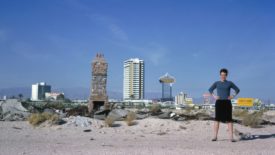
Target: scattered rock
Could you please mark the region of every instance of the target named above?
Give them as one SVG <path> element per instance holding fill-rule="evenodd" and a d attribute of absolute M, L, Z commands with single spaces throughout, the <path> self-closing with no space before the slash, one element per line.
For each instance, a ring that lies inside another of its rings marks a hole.
<path fill-rule="evenodd" d="M 157 135 L 165 135 L 167 133 L 165 132 L 161 132 L 157 133 Z"/>
<path fill-rule="evenodd" d="M 51 114 L 55 114 L 55 111 L 52 109 L 46 108 L 46 110 L 45 108 L 43 112 L 46 112 Z"/>
<path fill-rule="evenodd" d="M 107 110 L 103 109 L 105 110 L 100 110 L 95 112 L 94 115 L 106 115 L 107 116 L 109 114 L 110 110 L 106 109 Z"/>
<path fill-rule="evenodd" d="M 16 99 L 8 99 L 10 100 L 3 101 L 1 102 L 0 115 L 0 120 L 5 121 L 21 121 L 26 120 L 26 119 L 30 114 L 28 110 L 23 107 L 21 102 L 20 102 Z"/>
<path fill-rule="evenodd" d="M 94 115 L 94 119 L 103 120 L 105 120 L 106 116 L 104 115 Z"/>
<path fill-rule="evenodd" d="M 93 130 L 89 129 L 85 129 L 87 130 L 83 130 L 83 132 L 91 132 Z"/>
<path fill-rule="evenodd" d="M 238 139 L 241 140 L 247 140 L 255 138 L 253 137 L 255 136 L 250 133 L 241 133 L 240 131 Z"/>
<path fill-rule="evenodd" d="M 103 143 L 100 145 L 104 147 L 106 146 L 113 147 L 113 145 L 110 145 Z"/>
<path fill-rule="evenodd" d="M 4 113 L 3 116 L 2 120 L 7 121 L 22 121 L 26 120 L 26 116 L 25 115 L 21 113 L 17 113 L 7 112 L 8 113 Z"/>
<path fill-rule="evenodd" d="M 272 124 L 275 125 L 275 113 L 274 115 L 275 112 L 271 111 L 268 111 L 264 113 L 262 118 L 263 118 L 264 121 L 270 123 L 268 124 Z"/>
<path fill-rule="evenodd" d="M 61 130 L 63 128 L 59 126 L 54 126 L 56 127 L 52 127 L 56 130 Z"/>
<path fill-rule="evenodd" d="M 171 112 L 165 112 L 163 113 L 159 115 L 158 114 L 158 118 L 163 119 L 170 119 L 170 116 Z"/>
<path fill-rule="evenodd" d="M 100 129 L 104 127 L 105 126 L 101 124 L 102 125 L 100 125 L 96 128 Z"/>
<path fill-rule="evenodd" d="M 184 130 L 188 129 L 187 128 L 181 125 L 180 124 L 179 128 Z"/>
<path fill-rule="evenodd" d="M 105 120 L 106 116 L 110 113 L 110 110 L 100 110 L 94 113 L 94 118 L 100 120 Z"/>
<path fill-rule="evenodd" d="M 101 111 L 105 110 L 105 106 L 100 106 L 99 109 Z"/>
<path fill-rule="evenodd" d="M 158 111 L 152 112 L 151 115 L 154 116 L 158 116 L 164 113 L 160 110 Z"/>
<path fill-rule="evenodd" d="M 13 126 L 12 128 L 15 129 L 21 130 L 23 128 Z"/>
<path fill-rule="evenodd" d="M 87 127 L 91 125 L 91 121 L 89 119 L 91 118 L 79 116 L 74 117 L 76 116 L 71 116 L 68 118 L 68 122 L 67 124 L 69 125 L 74 124 L 72 125 L 83 127 Z"/>
<path fill-rule="evenodd" d="M 186 117 L 178 117 L 177 121 L 186 121 L 187 120 Z"/>
<path fill-rule="evenodd" d="M 67 122 L 59 117 L 56 121 L 53 122 L 53 125 L 62 125 L 66 123 Z"/>
<path fill-rule="evenodd" d="M 121 121 L 125 119 L 129 112 L 129 111 L 122 109 L 115 109 L 111 111 L 108 115 L 108 117 L 112 118 L 114 121 Z"/>
<path fill-rule="evenodd" d="M 78 116 L 77 116 L 75 120 L 75 124 L 78 126 L 85 127 L 87 127 L 91 125 L 91 122 L 87 119 L 89 118 Z"/>
<path fill-rule="evenodd" d="M 211 115 L 213 115 L 211 111 L 201 110 L 192 110 L 187 112 L 179 115 L 181 116 L 179 117 L 184 117 L 188 120 L 213 120 L 213 116 Z"/>
<path fill-rule="evenodd" d="M 236 129 L 234 129 L 234 134 L 236 139 L 241 140 L 243 135 L 243 133 Z"/>
<path fill-rule="evenodd" d="M 176 113 L 170 113 L 170 118 L 172 118 L 176 116 Z"/>
<path fill-rule="evenodd" d="M 136 113 L 138 114 L 145 115 L 150 113 L 151 112 L 147 109 L 141 109 L 143 110 L 138 110 Z"/>
<path fill-rule="evenodd" d="M 136 119 L 139 120 L 144 119 L 150 116 L 148 115 L 150 114 L 136 114 Z"/>
<path fill-rule="evenodd" d="M 90 118 L 90 115 L 88 111 L 88 107 L 86 106 L 80 106 L 67 110 L 67 114 L 66 115 L 67 117 L 72 116 L 84 116 L 88 117 L 89 116 Z"/>

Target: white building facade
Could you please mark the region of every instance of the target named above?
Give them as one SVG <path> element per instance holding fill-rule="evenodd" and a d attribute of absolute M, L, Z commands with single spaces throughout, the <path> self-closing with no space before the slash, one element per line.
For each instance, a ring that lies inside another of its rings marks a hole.
<path fill-rule="evenodd" d="M 175 96 L 175 104 L 178 104 L 176 105 L 181 104 L 186 104 L 186 102 L 187 94 L 186 94 L 182 92 L 179 93 L 179 94 Z"/>
<path fill-rule="evenodd" d="M 46 84 L 45 82 L 42 82 L 34 84 L 32 86 L 32 92 L 31 99 L 32 101 L 43 100 L 45 99 L 45 93 L 50 92 L 51 92 L 51 86 Z"/>
<path fill-rule="evenodd" d="M 129 59 L 125 61 L 124 62 L 124 66 L 123 85 L 123 99 L 126 100 L 132 99 L 139 100 L 144 99 L 144 61 L 137 58 L 133 58 L 135 59 Z"/>
<path fill-rule="evenodd" d="M 183 106 L 186 107 L 186 106 L 188 107 L 192 107 L 194 106 L 193 99 L 194 98 L 187 97 L 187 94 L 182 92 L 179 93 L 179 94 L 175 96 L 175 104 L 177 107 L 175 108 Z"/>
<path fill-rule="evenodd" d="M 64 93 L 50 92 L 46 92 L 45 95 L 45 99 L 50 100 L 64 100 L 65 98 Z"/>

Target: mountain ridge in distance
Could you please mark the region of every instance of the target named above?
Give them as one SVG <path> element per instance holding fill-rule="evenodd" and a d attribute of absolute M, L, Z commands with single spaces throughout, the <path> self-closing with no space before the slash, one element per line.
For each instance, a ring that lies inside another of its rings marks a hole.
<path fill-rule="evenodd" d="M 69 88 L 52 88 L 52 92 L 60 92 L 64 93 L 66 98 L 73 99 L 87 99 L 89 98 L 90 88 L 84 87 L 71 87 Z M 3 96 L 11 97 L 13 96 L 18 97 L 19 93 L 23 95 L 23 98 L 30 98 L 31 96 L 31 87 L 11 87 L 9 88 L 0 88 L 0 100 L 1 98 L 2 100 Z M 123 94 L 122 92 L 107 90 L 108 95 L 109 99 L 117 99 L 121 100 L 123 96 Z M 161 92 L 145 92 L 145 99 L 157 99 L 161 98 Z M 193 97 L 194 104 L 195 103 L 203 103 L 203 97 Z M 260 99 L 264 102 L 262 103 L 275 103 L 275 100 L 264 99 Z"/>
<path fill-rule="evenodd" d="M 66 98 L 73 99 L 88 99 L 89 97 L 90 92 L 90 88 L 82 87 L 70 87 L 66 88 L 52 88 L 52 92 L 57 92 L 64 93 Z M 0 89 L 0 98 L 2 98 L 4 96 L 11 97 L 13 96 L 18 97 L 19 94 L 22 94 L 24 98 L 30 98 L 31 96 L 31 87 L 12 87 L 10 88 L 4 88 Z M 108 95 L 109 99 L 122 99 L 123 95 L 123 93 L 122 92 L 107 90 Z M 149 92 L 145 93 L 146 98 L 151 99 L 160 98 L 161 94 L 162 93 L 156 92 Z"/>

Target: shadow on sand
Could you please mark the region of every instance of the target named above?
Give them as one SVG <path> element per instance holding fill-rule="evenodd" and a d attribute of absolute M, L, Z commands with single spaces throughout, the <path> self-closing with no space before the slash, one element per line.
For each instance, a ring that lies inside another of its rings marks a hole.
<path fill-rule="evenodd" d="M 275 134 L 260 135 L 245 135 L 245 134 L 241 136 L 241 141 L 251 140 L 262 139 L 275 138 Z"/>

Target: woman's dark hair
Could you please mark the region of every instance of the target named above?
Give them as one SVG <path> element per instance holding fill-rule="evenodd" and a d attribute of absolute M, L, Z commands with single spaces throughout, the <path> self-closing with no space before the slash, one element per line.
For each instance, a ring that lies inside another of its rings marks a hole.
<path fill-rule="evenodd" d="M 228 75 L 228 70 L 226 68 L 222 68 L 220 71 L 220 75 L 222 72 L 227 74 L 225 75 Z"/>

